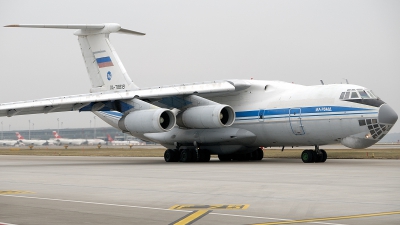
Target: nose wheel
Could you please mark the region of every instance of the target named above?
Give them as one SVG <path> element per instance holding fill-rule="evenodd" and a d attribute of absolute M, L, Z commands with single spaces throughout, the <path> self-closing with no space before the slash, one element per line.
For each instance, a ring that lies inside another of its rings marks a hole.
<path fill-rule="evenodd" d="M 321 149 L 319 149 L 316 145 L 316 150 L 304 150 L 301 155 L 301 158 L 304 163 L 321 163 L 325 162 L 327 158 L 327 154 L 325 150 Z"/>

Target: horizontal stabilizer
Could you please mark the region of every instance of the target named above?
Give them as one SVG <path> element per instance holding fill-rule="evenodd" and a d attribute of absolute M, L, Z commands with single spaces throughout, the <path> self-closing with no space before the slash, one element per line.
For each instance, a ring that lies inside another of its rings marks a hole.
<path fill-rule="evenodd" d="M 105 25 L 103 24 L 15 24 L 11 25 L 7 25 L 3 27 L 17 27 L 36 28 L 47 28 L 66 29 L 101 29 L 105 27 Z"/>
<path fill-rule="evenodd" d="M 42 28 L 65 29 L 79 29 L 81 30 L 76 33 L 76 35 L 87 35 L 101 33 L 121 33 L 126 34 L 141 35 L 145 35 L 145 33 L 143 33 L 126 29 L 122 28 L 119 24 L 115 23 L 106 23 L 102 24 L 17 24 L 7 25 L 3 27 L 12 27 L 35 28 Z"/>

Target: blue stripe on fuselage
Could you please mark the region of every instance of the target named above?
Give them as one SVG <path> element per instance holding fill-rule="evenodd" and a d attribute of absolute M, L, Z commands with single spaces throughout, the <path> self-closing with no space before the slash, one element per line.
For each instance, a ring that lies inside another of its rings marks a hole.
<path fill-rule="evenodd" d="M 362 108 L 347 107 L 337 106 L 315 106 L 313 107 L 300 107 L 295 109 L 301 109 L 301 117 L 331 116 L 349 115 L 366 114 L 376 114 L 378 111 L 371 111 L 374 109 Z M 291 108 L 285 108 L 281 109 L 265 109 L 263 115 L 262 113 L 264 119 L 276 119 L 288 117 Z M 251 110 L 249 111 L 242 111 L 236 112 L 236 118 L 239 120 L 243 120 L 260 119 L 260 110 Z M 112 117 L 116 119 L 121 118 L 123 114 L 119 112 L 115 111 L 101 111 L 107 116 Z"/>
<path fill-rule="evenodd" d="M 341 115 L 344 113 L 350 112 L 352 114 L 356 114 L 354 113 L 360 114 L 357 112 L 364 111 L 369 111 L 374 109 L 360 108 L 349 107 L 335 106 L 316 106 L 312 107 L 302 107 L 294 108 L 272 109 L 261 109 L 265 111 L 260 115 L 260 110 L 242 111 L 236 113 L 236 118 L 240 119 L 248 117 L 258 117 L 262 115 L 265 119 L 266 117 L 271 118 L 276 118 L 281 116 L 285 117 L 288 116 L 291 109 L 300 109 L 301 116 L 308 116 L 304 114 L 314 114 L 309 116 L 332 115 Z M 367 114 L 372 112 L 364 112 Z"/>

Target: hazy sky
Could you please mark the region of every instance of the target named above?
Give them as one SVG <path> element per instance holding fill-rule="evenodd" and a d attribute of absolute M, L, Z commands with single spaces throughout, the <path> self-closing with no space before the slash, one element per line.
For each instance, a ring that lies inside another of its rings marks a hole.
<path fill-rule="evenodd" d="M 326 83 L 343 83 L 345 77 L 352 83 L 370 88 L 400 114 L 400 1 L 319 1 L 166 1 L 33 1 L 0 1 L 0 25 L 20 23 L 95 23 L 116 22 L 125 28 L 147 33 L 142 37 L 128 35 L 112 34 L 110 39 L 134 82 L 140 87 L 224 79 L 249 79 L 280 80 L 307 85 L 318 85 L 321 79 Z M 1 102 L 7 102 L 84 93 L 89 91 L 90 85 L 77 40 L 72 30 L 13 28 L 0 27 Z M 0 117 L 5 130 L 28 129 L 28 120 L 32 120 L 35 129 L 57 128 L 57 117 L 62 121 L 64 128 L 88 127 L 95 114 L 89 113 L 68 112 L 43 115 L 17 116 L 12 118 Z M 97 117 L 96 126 L 108 126 Z M 400 132 L 399 121 L 392 131 Z"/>

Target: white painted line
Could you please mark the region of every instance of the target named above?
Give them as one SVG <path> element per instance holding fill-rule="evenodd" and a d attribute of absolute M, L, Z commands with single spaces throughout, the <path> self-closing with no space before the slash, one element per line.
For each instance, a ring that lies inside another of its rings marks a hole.
<path fill-rule="evenodd" d="M 215 213 L 211 213 L 209 214 L 218 215 L 227 216 L 240 217 L 247 218 L 264 219 L 270 220 L 283 221 L 293 221 L 293 219 L 283 219 L 279 218 L 261 217 L 254 216 L 238 215 L 231 214 Z M 309 222 L 312 223 L 318 224 L 335 225 L 347 225 L 345 224 L 332 223 L 322 222 Z"/>
<path fill-rule="evenodd" d="M 84 201 L 73 200 L 59 199 L 45 198 L 28 196 L 24 196 L 8 195 L 0 195 L 0 196 L 21 198 L 36 199 L 40 200 L 59 201 L 63 202 L 80 203 L 87 204 L 102 205 L 109 206 L 124 207 L 133 208 L 150 209 L 154 210 L 173 211 L 187 212 L 191 212 L 193 211 L 183 210 L 173 210 L 161 208 L 147 207 L 140 206 L 126 205 L 117 204 L 107 203 L 92 202 Z"/>
<path fill-rule="evenodd" d="M 59 199 L 47 198 L 37 197 L 27 196 L 7 195 L 0 195 L 0 197 L 4 196 L 5 197 L 13 197 L 20 198 L 35 199 L 40 200 L 57 201 L 64 202 L 77 203 L 88 204 L 99 205 L 110 206 L 123 207 L 132 208 L 149 209 L 154 210 L 171 211 L 184 212 L 188 213 L 193 211 L 189 210 L 177 210 L 161 208 L 151 207 L 138 206 L 128 205 L 117 204 L 107 203 L 94 202 L 84 201 L 73 200 Z M 218 213 L 213 212 L 208 214 L 211 215 L 227 216 L 238 217 L 246 218 L 261 219 L 271 220 L 282 221 L 288 221 L 293 219 L 286 219 L 276 218 L 264 217 L 252 216 L 242 215 L 228 214 Z M 346 225 L 344 224 L 330 223 L 322 222 L 311 222 L 315 224 L 336 225 Z M 11 225 L 15 225 L 13 224 L 9 224 L 5 223 L 4 225 Z M 0 221 L 0 225 L 3 225 L 1 222 Z"/>

